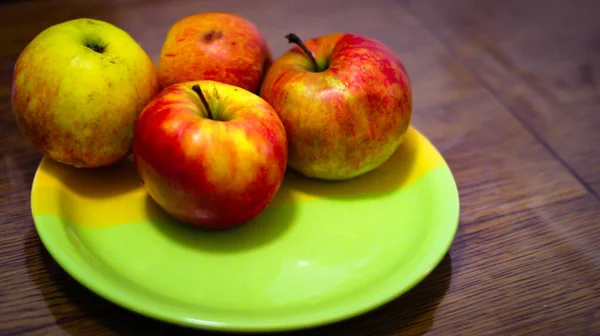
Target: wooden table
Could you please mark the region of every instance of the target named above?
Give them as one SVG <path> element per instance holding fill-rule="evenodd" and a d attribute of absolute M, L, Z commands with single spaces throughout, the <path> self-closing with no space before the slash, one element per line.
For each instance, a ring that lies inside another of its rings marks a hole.
<path fill-rule="evenodd" d="M 53 334 L 145 334 L 151 331 L 192 332 L 133 314 L 96 296 L 61 270 L 44 249 L 34 229 L 29 206 L 30 186 L 41 156 L 16 129 L 10 110 L 11 79 L 14 61 L 26 44 L 45 27 L 68 19 L 85 16 L 107 20 L 129 31 L 156 61 L 168 26 L 181 17 L 195 12 L 219 10 L 236 12 L 255 22 L 269 42 L 276 57 L 289 47 L 283 36 L 292 31 L 306 38 L 336 31 L 349 31 L 373 36 L 392 47 L 402 58 L 414 82 L 414 124 L 442 151 L 455 175 L 461 195 L 461 217 L 459 231 L 448 255 L 430 276 L 403 297 L 362 316 L 318 329 L 329 335 L 408 335 L 428 333 L 435 335 L 586 335 L 600 334 L 600 20 L 600 1 L 592 0 L 472 0 L 364 1 L 354 0 L 316 1 L 297 0 L 275 1 L 167 1 L 153 0 L 71 1 L 40 0 L 36 1 L 3 1 L 0 6 L 0 153 L 0 335 Z"/>

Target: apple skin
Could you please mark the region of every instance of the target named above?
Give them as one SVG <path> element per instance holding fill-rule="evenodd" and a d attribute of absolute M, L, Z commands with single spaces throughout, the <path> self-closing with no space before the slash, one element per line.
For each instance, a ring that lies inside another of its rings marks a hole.
<path fill-rule="evenodd" d="M 139 174 L 149 194 L 159 206 L 174 217 L 185 223 L 208 229 L 224 229 L 238 226 L 254 218 L 268 206 L 280 187 L 287 167 L 287 140 L 284 127 L 273 108 L 256 94 L 235 86 L 215 81 L 202 80 L 178 83 L 164 89 L 145 107 L 136 124 L 133 149 L 133 155 Z M 213 119 L 209 118 L 199 96 L 192 88 L 196 84 L 200 87 L 212 111 Z"/>
<path fill-rule="evenodd" d="M 198 80 L 213 80 L 240 87 L 257 94 L 264 74 L 272 62 L 272 54 L 263 36 L 254 24 L 242 17 L 230 13 L 216 12 L 196 14 L 183 18 L 171 26 L 162 47 L 158 64 L 159 86 L 163 88 L 179 82 Z"/>
<path fill-rule="evenodd" d="M 14 68 L 11 102 L 17 125 L 26 138 L 46 156 L 56 161 L 73 166 L 90 168 L 110 165 L 122 159 L 130 153 L 135 122 L 139 113 L 152 96 L 158 92 L 157 74 L 152 60 L 137 42 L 125 31 L 107 22 L 92 19 L 82 18 L 60 23 L 45 29 L 30 42 L 19 55 Z"/>
<path fill-rule="evenodd" d="M 388 160 L 402 142 L 410 124 L 412 112 L 412 94 L 409 76 L 400 60 L 387 46 L 372 38 L 346 33 L 334 33 L 306 41 L 305 44 L 314 56 L 319 66 L 320 71 L 316 71 L 309 57 L 297 45 L 274 61 L 264 79 L 260 94 L 278 113 L 286 129 L 289 146 L 288 165 L 301 174 L 313 178 L 327 180 L 345 180 L 364 174 L 375 169 Z"/>

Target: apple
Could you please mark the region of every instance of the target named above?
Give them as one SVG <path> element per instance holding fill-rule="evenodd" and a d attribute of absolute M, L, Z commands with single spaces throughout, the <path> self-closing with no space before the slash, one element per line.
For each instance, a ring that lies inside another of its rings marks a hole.
<path fill-rule="evenodd" d="M 149 195 L 165 211 L 184 223 L 208 229 L 223 229 L 238 226 L 254 218 L 269 205 L 281 185 L 287 166 L 287 139 L 284 128 L 277 114 L 270 105 L 257 95 L 239 87 L 215 81 L 201 80 L 174 84 L 159 92 L 143 110 L 136 124 L 133 147 L 133 156 L 141 179 Z"/>
<path fill-rule="evenodd" d="M 294 34 L 287 35 L 288 41 L 297 45 L 275 60 L 266 74 L 259 94 L 273 107 L 280 117 L 286 129 L 289 146 L 288 164 L 294 170 L 308 177 L 326 180 L 343 180 L 352 178 L 376 169 L 389 159 L 402 142 L 410 124 L 412 112 L 412 93 L 409 77 L 405 68 L 398 57 L 390 48 L 375 39 L 359 35 L 346 33 L 333 33 L 303 42 Z"/>
<path fill-rule="evenodd" d="M 170 27 L 160 53 L 158 65 L 159 86 L 163 88 L 179 82 L 198 80 L 213 80 L 240 87 L 257 94 L 264 74 L 272 62 L 272 56 L 267 44 L 261 33 L 253 23 L 244 18 L 234 14 L 219 12 L 193 14 L 178 21 Z"/>
<path fill-rule="evenodd" d="M 110 165 L 126 157 L 131 152 L 134 125 L 140 111 L 158 91 L 157 74 L 152 60 L 142 48 L 128 33 L 109 23 L 94 19 L 82 18 L 63 22 L 49 27 L 34 37 L 17 58 L 13 76 L 11 102 L 17 125 L 26 138 L 46 156 L 58 162 L 77 167 L 97 167 Z"/>

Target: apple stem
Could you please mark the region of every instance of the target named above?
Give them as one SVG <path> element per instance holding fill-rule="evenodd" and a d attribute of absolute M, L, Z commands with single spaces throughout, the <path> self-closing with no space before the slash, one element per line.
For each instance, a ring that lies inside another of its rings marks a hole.
<path fill-rule="evenodd" d="M 213 117 L 212 112 L 207 101 L 200 88 L 198 84 L 196 84 L 192 86 L 192 90 L 198 95 L 202 102 L 207 112 L 208 116 L 209 119 L 214 120 Z"/>
<path fill-rule="evenodd" d="M 299 46 L 310 59 L 313 64 L 315 68 L 315 71 L 319 71 L 319 66 L 311 51 L 309 50 L 303 42 L 296 34 L 292 33 L 289 34 L 284 37 L 288 40 L 289 43 L 293 43 Z"/>

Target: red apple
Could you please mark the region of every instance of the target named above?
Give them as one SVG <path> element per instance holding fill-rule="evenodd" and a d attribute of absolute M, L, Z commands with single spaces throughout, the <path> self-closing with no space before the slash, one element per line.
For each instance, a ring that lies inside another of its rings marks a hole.
<path fill-rule="evenodd" d="M 272 56 L 267 44 L 261 33 L 253 23 L 239 16 L 229 13 L 212 12 L 192 15 L 178 21 L 170 28 L 161 50 L 158 65 L 159 85 L 163 88 L 176 83 L 195 80 L 213 80 L 237 86 L 257 94 L 260 84 L 265 72 L 272 62 Z"/>
<path fill-rule="evenodd" d="M 266 208 L 280 187 L 285 173 L 287 161 L 287 141 L 284 127 L 273 108 L 257 95 L 238 87 L 214 81 L 191 81 L 172 85 L 159 92 L 142 111 L 134 130 L 133 153 L 139 174 L 149 194 L 160 206 L 174 217 L 186 223 L 210 229 L 228 228 L 242 224 L 252 219 Z"/>
<path fill-rule="evenodd" d="M 410 123 L 412 111 L 412 95 L 410 81 L 404 66 L 391 49 L 375 39 L 353 34 L 336 33 L 309 40 L 305 44 L 294 34 L 287 35 L 288 41 L 299 44 L 274 61 L 264 79 L 260 94 L 278 113 L 286 129 L 289 146 L 288 164 L 293 169 L 309 177 L 331 180 L 344 180 L 369 172 L 383 164 L 395 151 L 402 142 Z"/>

